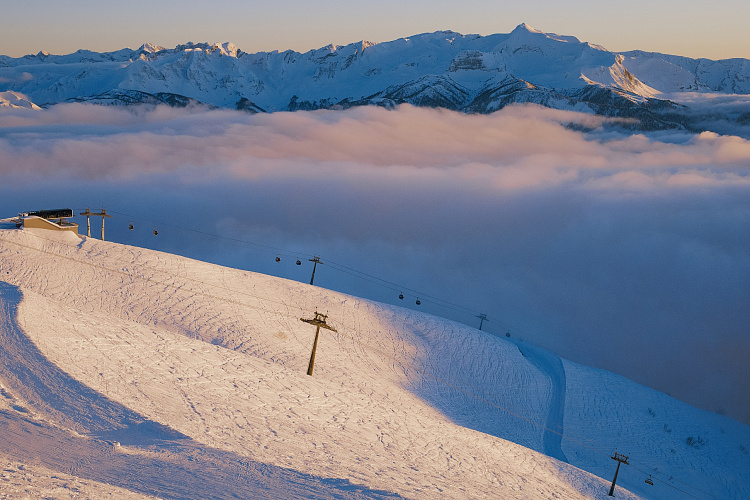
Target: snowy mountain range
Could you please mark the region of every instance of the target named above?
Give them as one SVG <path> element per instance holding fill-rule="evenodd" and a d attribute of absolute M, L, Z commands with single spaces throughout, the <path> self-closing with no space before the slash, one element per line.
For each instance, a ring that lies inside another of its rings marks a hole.
<path fill-rule="evenodd" d="M 686 107 L 668 99 L 675 93 L 750 94 L 750 59 L 735 59 L 716 61 L 634 51 L 617 54 L 573 37 L 544 33 L 523 23 L 508 34 L 464 35 L 446 30 L 377 44 L 364 41 L 341 46 L 332 45 L 302 54 L 294 51 L 245 53 L 232 44 L 190 43 L 171 49 L 145 44 L 137 50 L 125 49 L 105 54 L 81 50 L 69 55 L 53 55 L 43 52 L 18 58 L 0 56 L 0 92 L 15 92 L 44 108 L 61 102 L 92 102 L 100 104 L 166 103 L 175 107 L 199 104 L 258 112 L 291 111 L 371 105 L 390 107 L 403 103 L 477 113 L 491 113 L 511 103 L 534 103 L 552 108 L 581 111 L 609 117 L 625 118 L 629 127 L 641 129 L 694 128 L 696 119 Z M 750 121 L 749 110 L 725 116 L 728 120 Z"/>
<path fill-rule="evenodd" d="M 293 281 L 209 264 L 165 253 L 63 233 L 37 229 L 18 229 L 6 220 L 0 230 L 0 459 L 5 467 L 0 479 L 2 492 L 13 497 L 168 498 L 606 498 L 615 469 L 614 452 L 629 456 L 619 473 L 615 498 L 749 498 L 750 428 L 731 419 L 697 409 L 606 371 L 580 366 L 522 341 L 497 336 L 419 312 L 374 302 Z M 306 322 L 320 312 L 332 330 L 322 330 L 312 377 L 306 374 L 315 328 Z"/>

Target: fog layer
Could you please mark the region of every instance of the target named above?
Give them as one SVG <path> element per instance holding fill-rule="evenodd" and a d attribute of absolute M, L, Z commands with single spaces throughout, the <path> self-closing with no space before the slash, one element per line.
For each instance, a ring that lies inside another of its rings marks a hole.
<path fill-rule="evenodd" d="M 224 110 L 125 109 L 63 104 L 42 112 L 4 111 L 0 114 L 0 217 L 12 216 L 20 211 L 62 207 L 112 210 L 108 239 L 174 252 L 223 264 L 309 282 L 309 258 L 316 254 L 332 265 L 318 267 L 315 284 L 413 308 L 416 296 L 422 294 L 423 310 L 478 326 L 480 311 L 489 316 L 482 330 L 532 341 L 574 361 L 611 370 L 690 403 L 750 423 L 749 372 L 750 347 L 750 142 L 737 136 L 667 132 L 650 135 L 625 133 L 599 117 L 530 106 L 509 107 L 491 115 L 472 115 L 403 106 L 394 111 L 368 107 L 345 110 L 254 115 Z M 131 219 L 138 230 L 125 229 Z M 297 256 L 306 265 L 294 266 Z"/>

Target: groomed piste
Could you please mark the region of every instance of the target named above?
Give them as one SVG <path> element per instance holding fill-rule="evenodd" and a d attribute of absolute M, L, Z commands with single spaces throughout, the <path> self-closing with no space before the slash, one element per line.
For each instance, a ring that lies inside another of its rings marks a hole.
<path fill-rule="evenodd" d="M 297 282 L 209 264 L 169 254 L 63 233 L 9 227 L 0 232 L 0 459 L 6 468 L 0 477 L 0 489 L 11 496 L 43 494 L 74 498 L 75 491 L 93 498 L 237 498 L 606 498 L 617 463 L 609 457 L 616 451 L 630 456 L 630 464 L 620 467 L 615 498 L 750 498 L 750 428 L 733 420 L 692 407 L 616 375 L 572 363 L 522 341 L 497 337 L 455 322 Z M 334 331 L 321 328 L 312 377 L 306 374 L 316 328 L 305 321 L 317 312 L 324 315 Z"/>

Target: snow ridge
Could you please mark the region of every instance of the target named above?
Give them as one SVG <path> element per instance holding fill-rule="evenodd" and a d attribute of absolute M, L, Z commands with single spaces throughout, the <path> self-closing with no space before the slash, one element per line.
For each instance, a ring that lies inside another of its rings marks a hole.
<path fill-rule="evenodd" d="M 40 110 L 41 108 L 33 103 L 25 96 L 19 93 L 11 91 L 6 91 L 4 92 L 0 92 L 0 108 L 21 109 L 36 110 Z"/>
<path fill-rule="evenodd" d="M 750 61 L 743 59 L 723 61 L 697 60 L 636 51 L 619 55 L 571 36 L 546 33 L 522 23 L 509 34 L 467 35 L 446 31 L 427 33 L 376 44 L 365 41 L 343 45 L 332 44 L 303 54 L 294 51 L 245 53 L 231 43 L 187 43 L 170 50 L 144 43 L 138 50 L 124 49 L 106 54 L 81 50 L 69 55 L 38 54 L 15 58 L 0 56 L 0 91 L 20 92 L 43 108 L 61 102 L 92 100 L 101 104 L 100 95 L 133 91 L 147 95 L 168 94 L 213 106 L 265 112 L 375 105 L 390 107 L 403 103 L 446 108 L 475 113 L 489 113 L 511 103 L 533 102 L 560 109 L 575 109 L 608 116 L 635 118 L 642 128 L 672 128 L 686 125 L 678 118 L 663 111 L 670 103 L 661 97 L 664 92 L 689 91 L 750 94 Z M 462 90 L 461 96 L 424 98 L 434 80 Z M 479 98 L 503 85 L 507 93 L 489 102 Z M 506 84 L 510 81 L 528 84 L 534 90 Z M 412 93 L 393 93 L 396 88 L 413 88 Z M 132 99 L 114 100 L 107 103 L 133 104 Z M 612 99 L 618 96 L 626 97 L 613 106 Z M 671 111 L 680 109 L 672 104 Z"/>

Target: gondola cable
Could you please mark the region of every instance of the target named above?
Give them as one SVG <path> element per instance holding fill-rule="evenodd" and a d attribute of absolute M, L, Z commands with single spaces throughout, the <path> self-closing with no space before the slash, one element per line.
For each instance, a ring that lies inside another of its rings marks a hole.
<path fill-rule="evenodd" d="M 356 336 L 351 335 L 353 341 L 365 349 L 391 359 L 446 386 L 540 428 L 558 435 L 565 439 L 602 455 L 609 456 L 609 454 L 593 446 L 583 443 L 580 439 L 556 430 L 511 410 L 482 396 L 461 387 L 437 375 L 403 360 L 397 359 L 385 352 L 361 341 Z M 5 242 L 81 264 L 124 275 L 177 290 L 187 291 L 167 281 L 154 279 L 148 276 L 138 276 L 123 270 L 114 269 L 104 266 L 79 260 L 74 258 L 6 239 L 0 237 Z M 264 297 L 259 296 L 221 286 L 211 284 L 188 277 L 180 277 L 197 283 L 231 291 L 233 296 L 242 295 L 255 298 L 259 300 L 278 304 L 287 308 L 287 313 L 273 312 L 274 315 L 291 316 L 288 311 L 288 304 Z M 195 290 L 188 290 L 192 293 L 214 299 L 222 302 L 261 310 L 265 315 L 273 313 L 261 306 L 255 306 L 235 300 Z M 171 277 L 173 282 L 177 276 L 169 273 L 146 265 L 129 262 L 130 265 L 136 265 L 155 272 L 159 272 Z M 657 477 L 656 480 L 693 498 L 699 498 Z M 711 498 L 715 498 L 710 494 L 678 480 L 682 484 Z M 42 239 L 72 248 L 76 246 L 74 246 L 43 238 Z M 629 463 L 633 468 L 644 474 L 651 474 Z M 355 330 L 354 325 L 347 325 L 342 322 L 342 326 L 347 329 Z M 122 261 L 123 259 L 112 258 Z"/>

